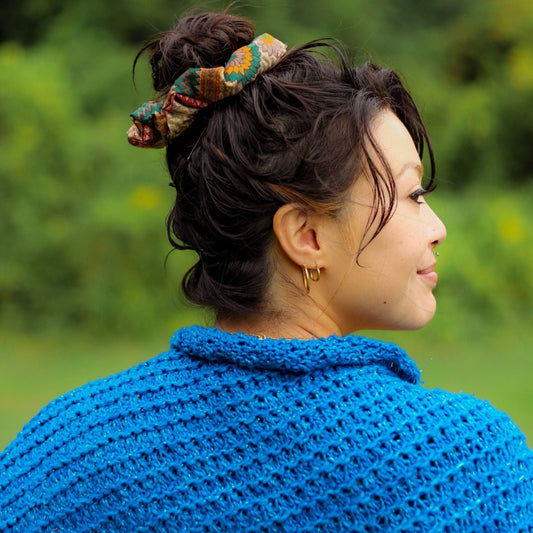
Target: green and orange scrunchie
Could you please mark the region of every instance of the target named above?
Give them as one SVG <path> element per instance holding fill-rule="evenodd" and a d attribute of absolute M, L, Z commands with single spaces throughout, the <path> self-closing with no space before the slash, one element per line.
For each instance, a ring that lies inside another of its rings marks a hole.
<path fill-rule="evenodd" d="M 191 68 L 178 77 L 169 92 L 165 100 L 148 101 L 131 114 L 134 123 L 127 132 L 129 143 L 135 146 L 153 148 L 162 148 L 188 128 L 197 112 L 210 104 L 239 93 L 246 84 L 255 80 L 257 76 L 272 67 L 286 53 L 286 45 L 265 32 L 249 44 L 235 51 L 225 66 L 213 68 Z"/>

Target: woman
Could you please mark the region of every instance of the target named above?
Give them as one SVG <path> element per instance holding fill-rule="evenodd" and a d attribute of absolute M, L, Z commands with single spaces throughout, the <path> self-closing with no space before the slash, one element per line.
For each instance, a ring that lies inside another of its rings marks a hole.
<path fill-rule="evenodd" d="M 368 63 L 354 68 L 334 45 L 315 42 L 291 50 L 267 33 L 256 38 L 248 20 L 226 14 L 208 13 L 181 19 L 176 27 L 143 47 L 151 56 L 154 86 L 160 97 L 136 110 L 128 137 L 133 145 L 164 148 L 177 200 L 167 222 L 172 245 L 197 251 L 199 260 L 184 278 L 183 289 L 190 300 L 216 311 L 214 328 L 183 328 L 172 337 L 169 351 L 141 365 L 62 396 L 40 412 L 5 451 L 0 460 L 0 530 L 5 531 L 476 531 L 533 531 L 533 454 L 508 416 L 471 397 L 421 388 L 417 366 L 396 346 L 349 334 L 359 329 L 413 329 L 425 326 L 435 313 L 435 249 L 445 237 L 445 228 L 423 197 L 433 186 L 433 158 L 426 130 L 411 97 L 393 72 Z M 429 184 L 424 188 L 421 158 L 425 146 L 430 154 Z M 338 59 L 339 66 L 320 52 L 324 47 Z"/>

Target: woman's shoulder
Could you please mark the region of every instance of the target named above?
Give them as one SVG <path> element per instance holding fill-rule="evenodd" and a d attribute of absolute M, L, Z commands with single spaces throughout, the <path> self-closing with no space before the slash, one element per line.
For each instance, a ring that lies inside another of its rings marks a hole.
<path fill-rule="evenodd" d="M 45 501 L 59 486 L 74 487 L 76 483 L 83 485 L 85 476 L 94 476 L 92 463 L 113 464 L 124 460 L 139 435 L 156 431 L 162 421 L 156 415 L 167 398 L 165 390 L 173 387 L 180 388 L 180 375 L 174 371 L 180 360 L 169 350 L 115 374 L 89 382 L 58 397 L 42 408 L 23 428 L 17 436 L 0 454 L 0 530 L 9 522 L 10 516 L 18 516 L 18 508 L 27 510 L 34 506 L 45 506 Z M 38 518 L 28 515 L 29 523 L 38 523 Z"/>
<path fill-rule="evenodd" d="M 100 441 L 115 438 L 112 433 L 120 427 L 125 419 L 133 419 L 146 411 L 146 404 L 150 404 L 154 409 L 158 409 L 158 404 L 166 400 L 165 389 L 179 389 L 189 378 L 191 372 L 179 372 L 180 360 L 172 350 L 168 350 L 114 374 L 91 381 L 59 396 L 40 409 L 33 418 L 27 422 L 17 436 L 0 455 L 0 488 L 2 487 L 3 471 L 8 469 L 12 472 L 16 464 L 27 465 L 38 464 L 46 458 L 53 457 L 59 449 L 63 450 L 77 446 L 96 447 L 101 445 Z"/>
<path fill-rule="evenodd" d="M 491 461 L 496 457 L 502 460 L 502 464 L 523 460 L 528 461 L 530 474 L 533 475 L 533 454 L 527 445 L 525 436 L 506 413 L 493 406 L 488 400 L 484 400 L 470 394 L 452 392 L 436 388 L 430 390 L 419 384 L 409 387 L 397 382 L 391 389 L 384 393 L 389 405 L 389 413 L 383 417 L 393 421 L 392 425 L 401 429 L 403 445 L 412 448 L 414 453 L 447 459 L 471 457 L 475 465 L 486 460 Z M 456 467 L 461 468 L 465 466 L 459 459 Z"/>

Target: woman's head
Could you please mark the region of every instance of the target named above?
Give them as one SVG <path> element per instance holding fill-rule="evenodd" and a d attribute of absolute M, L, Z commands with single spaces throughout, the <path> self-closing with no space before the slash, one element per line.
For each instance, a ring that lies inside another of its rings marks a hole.
<path fill-rule="evenodd" d="M 424 125 L 410 96 L 395 73 L 367 62 L 359 67 L 351 66 L 344 52 L 331 42 L 313 42 L 288 51 L 275 64 L 236 95 L 207 106 L 196 114 L 191 126 L 167 145 L 167 162 L 176 194 L 176 202 L 168 218 L 168 236 L 175 247 L 195 250 L 200 258 L 183 280 L 185 294 L 194 302 L 212 308 L 221 318 L 233 318 L 253 313 L 277 312 L 268 296 L 272 279 L 286 280 L 287 276 L 275 276 L 279 266 L 280 239 L 273 220 L 282 206 L 292 205 L 304 215 L 326 217 L 339 224 L 351 204 L 352 185 L 364 175 L 369 179 L 372 206 L 353 254 L 354 263 L 392 217 L 396 203 L 396 188 L 393 174 L 385 156 L 375 141 L 372 129 L 375 118 L 389 109 L 401 120 L 419 155 L 429 143 Z M 235 50 L 249 43 L 254 38 L 254 28 L 247 20 L 224 13 L 208 13 L 181 19 L 173 30 L 148 43 L 144 48 L 151 54 L 154 87 L 163 98 L 179 75 L 190 68 L 223 66 Z M 430 186 L 433 179 L 433 158 L 429 147 L 431 166 Z"/>

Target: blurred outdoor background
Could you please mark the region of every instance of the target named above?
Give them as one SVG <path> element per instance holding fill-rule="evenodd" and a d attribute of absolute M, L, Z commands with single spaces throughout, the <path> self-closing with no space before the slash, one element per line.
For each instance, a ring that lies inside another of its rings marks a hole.
<path fill-rule="evenodd" d="M 166 176 L 163 151 L 135 149 L 127 144 L 125 133 L 130 124 L 129 114 L 152 95 L 146 61 L 141 61 L 133 87 L 131 69 L 136 50 L 153 34 L 170 26 L 176 15 L 197 2 L 163 0 L 3 0 L 0 14 L 0 450 L 42 405 L 67 390 L 149 358 L 166 349 L 171 332 L 184 325 L 209 322 L 208 315 L 187 305 L 179 292 L 181 276 L 194 257 L 169 251 L 163 222 L 174 198 Z M 425 386 L 473 393 L 509 413 L 528 437 L 533 440 L 533 245 L 533 3 L 529 0 L 257 0 L 249 3 L 237 2 L 232 10 L 256 21 L 257 34 L 267 31 L 292 46 L 319 37 L 337 37 L 349 45 L 358 60 L 370 59 L 398 70 L 413 93 L 432 137 L 437 163 L 438 188 L 429 201 L 448 226 L 448 239 L 440 248 L 437 316 L 427 328 L 418 332 L 366 333 L 401 344 L 420 365 Z M 226 7 L 227 2 L 203 2 L 206 9 Z"/>

